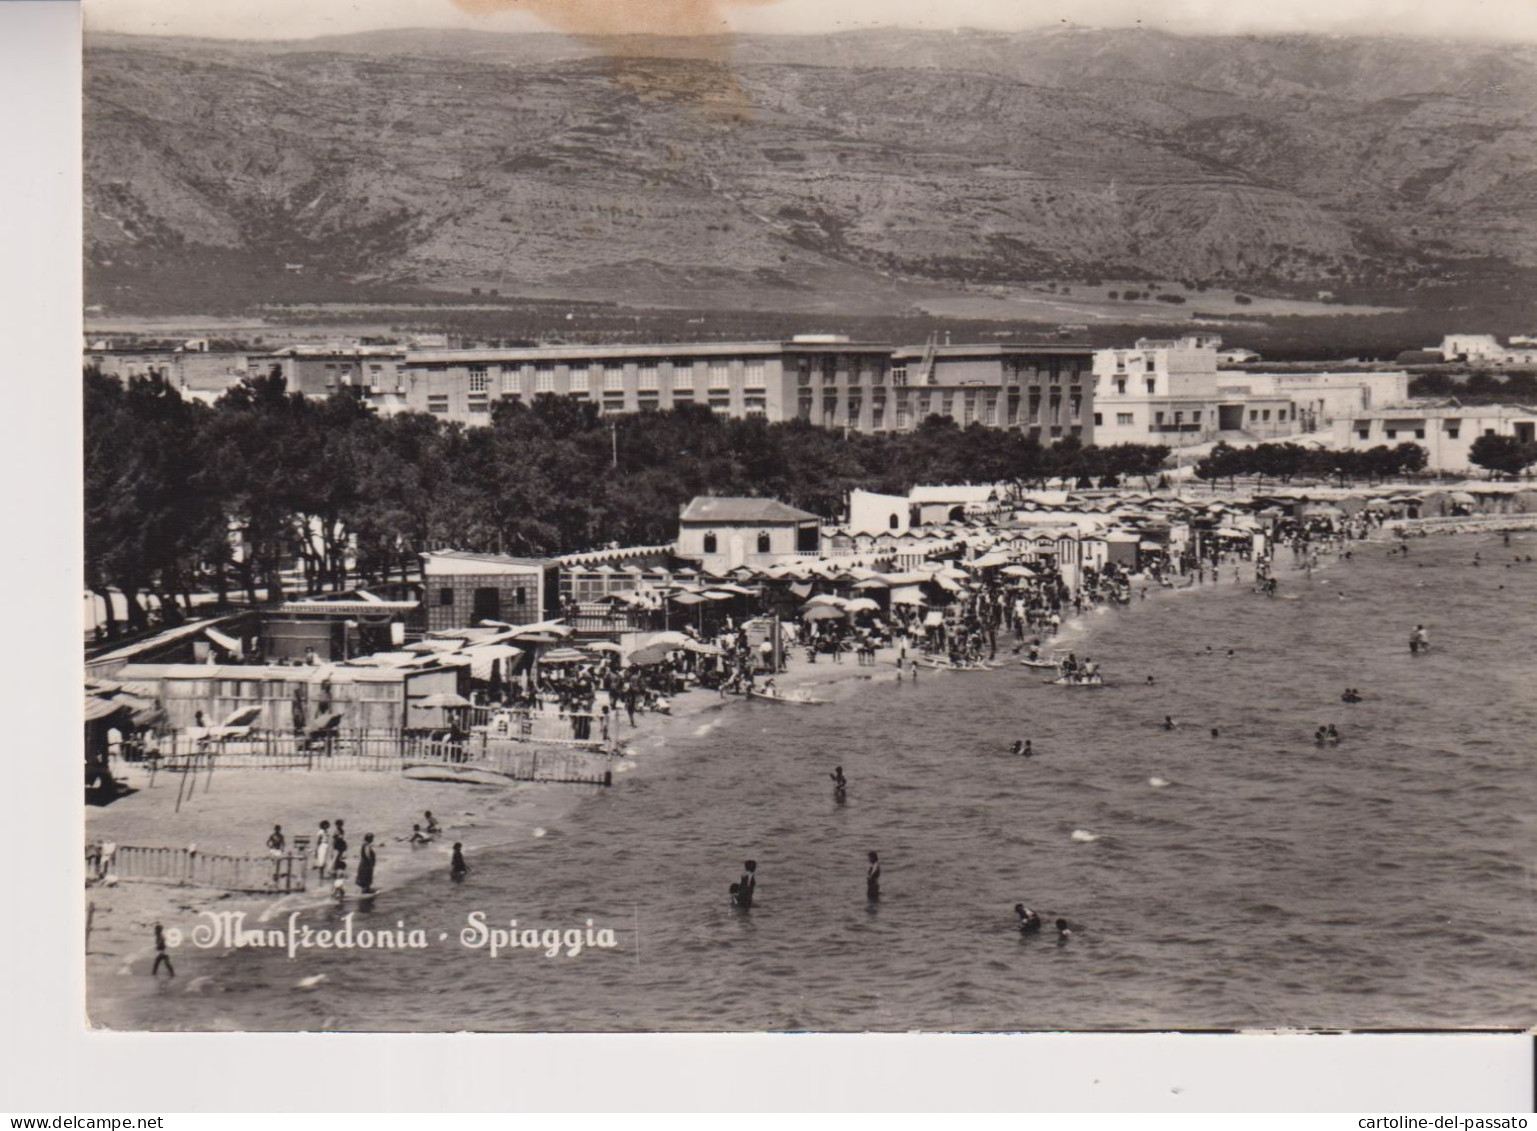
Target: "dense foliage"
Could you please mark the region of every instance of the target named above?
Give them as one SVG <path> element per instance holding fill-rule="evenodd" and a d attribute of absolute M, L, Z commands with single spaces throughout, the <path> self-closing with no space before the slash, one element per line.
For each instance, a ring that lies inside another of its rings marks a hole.
<path fill-rule="evenodd" d="M 1342 486 L 1361 478 L 1369 482 L 1425 470 L 1428 458 L 1426 451 L 1417 444 L 1407 442 L 1391 447 L 1380 445 L 1368 450 L 1321 450 L 1290 443 L 1266 443 L 1238 449 L 1221 442 L 1195 466 L 1195 473 L 1200 479 L 1234 481 L 1238 478 L 1274 479 L 1284 483 L 1298 476 L 1337 479 Z"/>
<path fill-rule="evenodd" d="M 289 392 L 280 377 L 253 378 L 230 390 L 212 407 L 185 400 L 160 378 L 119 381 L 88 370 L 85 379 L 86 556 L 88 586 L 103 596 L 114 588 L 126 595 L 131 628 L 145 625 L 141 596 L 153 595 L 171 619 L 194 588 L 281 596 L 281 570 L 298 557 L 310 591 L 347 587 L 349 561 L 368 580 L 404 576 L 421 551 L 449 546 L 524 555 L 572 552 L 610 544 L 664 544 L 676 538 L 678 511 L 692 496 L 705 493 L 770 496 L 830 518 L 841 514 L 851 488 L 904 493 L 915 483 L 1113 481 L 1126 476 L 1156 477 L 1169 449 L 1156 446 L 1081 447 L 1071 440 L 1047 449 L 1021 434 L 932 417 L 912 432 L 894 436 L 846 435 L 805 424 L 721 419 L 703 407 L 603 418 L 594 406 L 552 396 L 498 403 L 489 426 L 470 428 L 418 413 L 381 416 L 346 392 L 320 401 Z"/>
<path fill-rule="evenodd" d="M 1409 392 L 1412 397 L 1455 398 L 1463 404 L 1526 404 L 1537 403 L 1537 373 L 1515 372 L 1500 376 L 1484 371 L 1475 372 L 1460 381 L 1452 371 L 1436 371 L 1417 375 L 1410 381 Z"/>
<path fill-rule="evenodd" d="M 1520 475 L 1537 461 L 1537 444 L 1522 441 L 1514 436 L 1486 435 L 1477 438 L 1470 448 L 1469 457 L 1474 464 L 1497 474 Z"/>

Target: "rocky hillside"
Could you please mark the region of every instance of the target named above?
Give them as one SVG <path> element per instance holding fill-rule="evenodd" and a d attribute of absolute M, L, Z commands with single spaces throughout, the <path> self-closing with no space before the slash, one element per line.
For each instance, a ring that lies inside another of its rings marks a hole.
<path fill-rule="evenodd" d="M 111 272 L 176 273 L 197 262 L 200 288 L 294 262 L 338 280 L 604 297 L 672 287 L 851 288 L 899 279 L 945 283 L 1112 277 L 1302 284 L 1405 283 L 1471 257 L 1537 267 L 1537 50 L 1403 40 L 1175 37 L 1149 32 L 1064 31 L 1042 34 L 863 32 L 821 38 L 751 37 L 706 45 L 637 40 L 576 42 L 562 37 L 380 34 L 275 45 L 95 36 L 86 57 L 86 236 L 93 281 Z"/>

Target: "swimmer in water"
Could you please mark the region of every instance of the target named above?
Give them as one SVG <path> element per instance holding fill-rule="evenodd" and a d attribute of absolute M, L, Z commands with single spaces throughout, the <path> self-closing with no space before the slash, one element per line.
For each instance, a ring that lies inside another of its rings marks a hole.
<path fill-rule="evenodd" d="M 841 765 L 835 768 L 835 771 L 829 774 L 830 779 L 834 782 L 835 793 L 843 793 L 846 789 L 847 781 Z"/>
<path fill-rule="evenodd" d="M 1024 757 L 1028 758 L 1033 757 L 1035 753 L 1032 746 L 1031 740 L 1025 740 L 1021 754 Z"/>
<path fill-rule="evenodd" d="M 1340 740 L 1340 736 L 1334 724 L 1328 724 L 1326 735 L 1327 740 L 1330 745 L 1338 745 Z"/>
<path fill-rule="evenodd" d="M 867 899 L 871 901 L 879 900 L 880 893 L 880 884 L 881 868 L 877 852 L 871 850 L 868 854 L 868 862 L 866 879 L 867 883 Z"/>
<path fill-rule="evenodd" d="M 464 859 L 462 849 L 462 842 L 455 842 L 452 849 L 451 868 L 450 867 L 451 880 L 455 883 L 462 883 L 469 870 L 468 866 Z"/>
<path fill-rule="evenodd" d="M 1023 751 L 1024 743 L 1020 740 L 1015 740 L 1010 749 L 1011 755 L 1020 755 Z"/>
<path fill-rule="evenodd" d="M 1163 728 L 1167 731 L 1172 731 L 1176 725 L 1170 716 L 1166 714 L 1163 724 Z"/>
<path fill-rule="evenodd" d="M 1210 736 L 1215 739 L 1220 737 L 1220 733 L 1218 728 L 1214 727 L 1210 729 Z"/>
<path fill-rule="evenodd" d="M 744 865 L 744 872 L 739 880 L 738 905 L 744 908 L 751 908 L 755 894 L 756 876 L 756 860 L 747 860 Z"/>
<path fill-rule="evenodd" d="M 1043 926 L 1039 915 L 1035 911 L 1022 904 L 1015 904 L 1014 910 L 1018 918 L 1018 928 L 1021 934 L 1031 934 L 1039 932 Z"/>
<path fill-rule="evenodd" d="M 1147 676 L 1147 685 L 1155 685 L 1155 677 L 1151 674 Z"/>
<path fill-rule="evenodd" d="M 1059 945 L 1064 944 L 1068 941 L 1071 935 L 1071 931 L 1066 920 L 1060 917 L 1055 920 L 1055 926 L 1057 934 L 1057 940 Z"/>
<path fill-rule="evenodd" d="M 1327 731 L 1325 727 L 1321 725 L 1315 732 L 1314 739 L 1315 745 L 1321 747 L 1325 744 L 1327 737 Z"/>

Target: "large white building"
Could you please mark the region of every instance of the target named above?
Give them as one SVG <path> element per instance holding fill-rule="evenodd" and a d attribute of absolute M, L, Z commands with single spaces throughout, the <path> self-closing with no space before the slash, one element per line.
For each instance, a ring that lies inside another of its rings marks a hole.
<path fill-rule="evenodd" d="M 1220 377 L 1219 392 L 1241 392 L 1257 401 L 1266 398 L 1288 399 L 1295 408 L 1296 432 L 1310 432 L 1330 428 L 1337 419 L 1377 409 L 1405 404 L 1409 399 L 1409 374 L 1404 371 L 1257 373 L 1223 371 Z"/>
<path fill-rule="evenodd" d="M 1090 349 L 1075 345 L 937 344 L 907 347 L 853 342 L 840 335 L 802 335 L 783 341 L 577 345 L 408 352 L 399 372 L 405 404 L 410 409 L 469 424 L 488 424 L 497 401 L 531 402 L 541 395 L 568 397 L 609 414 L 671 409 L 685 404 L 703 406 L 726 418 L 761 417 L 772 423 L 798 419 L 829 428 L 878 434 L 915 430 L 930 414 L 951 418 L 958 424 L 1021 431 L 1045 444 L 1069 437 L 1092 443 Z"/>
<path fill-rule="evenodd" d="M 1184 447 L 1222 438 L 1274 441 L 1303 432 L 1325 429 L 1340 417 L 1406 402 L 1409 376 L 1404 372 L 1321 372 L 1269 373 L 1219 368 L 1220 340 L 1211 335 L 1196 335 L 1174 340 L 1140 339 L 1132 349 L 1101 350 L 1095 353 L 1094 435 L 1096 444 L 1141 443 Z"/>
<path fill-rule="evenodd" d="M 1099 446 L 1123 443 L 1156 444 L 1180 447 L 1204 443 L 1226 433 L 1246 438 L 1270 440 L 1294 434 L 1299 428 L 1298 411 L 1287 394 L 1247 387 L 1248 374 L 1218 370 L 1219 339 L 1214 335 L 1193 335 L 1171 340 L 1139 339 L 1132 349 L 1099 350 L 1095 353 L 1094 437 Z"/>
<path fill-rule="evenodd" d="M 1381 445 L 1392 446 L 1410 441 L 1426 449 L 1429 470 L 1456 472 L 1478 471 L 1470 457 L 1472 445 L 1479 437 L 1487 435 L 1511 436 L 1527 444 L 1537 440 L 1537 408 L 1522 406 L 1467 406 L 1441 404 L 1435 405 L 1414 405 L 1354 414 L 1334 422 L 1337 448 L 1363 450 Z"/>

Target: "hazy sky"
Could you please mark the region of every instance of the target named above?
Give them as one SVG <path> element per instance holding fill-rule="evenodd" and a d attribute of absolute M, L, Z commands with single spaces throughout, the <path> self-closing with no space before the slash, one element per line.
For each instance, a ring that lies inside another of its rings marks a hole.
<path fill-rule="evenodd" d="M 1537 42 L 1537 0 L 86 0 L 87 26 L 95 30 L 243 38 L 294 38 L 386 28 L 417 27 L 477 27 L 495 31 L 574 30 L 817 32 L 886 25 L 938 28 L 1022 29 L 1063 23 L 1100 27 L 1148 26 L 1176 32 L 1314 32 L 1328 34 L 1385 33 Z"/>

